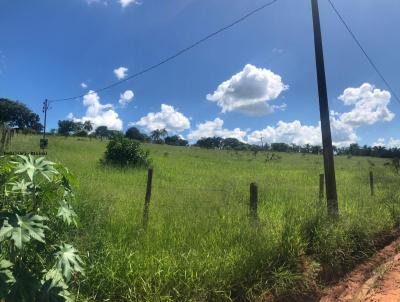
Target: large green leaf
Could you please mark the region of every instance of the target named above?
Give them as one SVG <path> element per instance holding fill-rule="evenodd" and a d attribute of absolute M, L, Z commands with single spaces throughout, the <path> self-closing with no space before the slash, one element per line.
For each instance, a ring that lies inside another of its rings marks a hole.
<path fill-rule="evenodd" d="M 7 183 L 7 186 L 10 187 L 10 190 L 9 190 L 7 195 L 12 194 L 17 194 L 26 195 L 30 193 L 29 191 L 31 190 L 33 185 L 32 182 L 26 181 L 24 180 L 26 179 L 20 179 L 22 180 Z"/>
<path fill-rule="evenodd" d="M 12 215 L 8 217 L 4 220 L 2 228 L 0 230 L 0 242 L 6 239 L 11 239 L 14 243 L 17 248 L 21 249 L 25 243 L 29 242 L 31 239 L 43 242 L 45 237 L 44 230 L 49 228 L 42 223 L 47 219 L 41 216 L 30 213 L 23 216 L 19 216 L 18 214 Z"/>
<path fill-rule="evenodd" d="M 57 262 L 56 266 L 68 282 L 70 280 L 73 273 L 84 273 L 82 266 L 83 262 L 79 255 L 77 250 L 73 246 L 69 244 L 63 244 L 59 246 L 59 251 L 55 255 Z"/>
<path fill-rule="evenodd" d="M 60 203 L 60 207 L 59 207 L 57 216 L 61 218 L 62 218 L 63 221 L 69 225 L 72 223 L 76 225 L 76 219 L 77 215 L 70 205 L 64 200 L 63 199 Z"/>
<path fill-rule="evenodd" d="M 73 302 L 71 295 L 68 290 L 68 287 L 63 278 L 60 272 L 56 269 L 52 269 L 46 273 L 41 283 L 42 283 L 41 287 L 38 294 L 38 301 L 43 302 Z"/>
<path fill-rule="evenodd" d="M 10 261 L 0 258 L 0 298 L 5 298 L 8 294 L 12 285 L 15 281 L 15 279 L 11 270 L 11 269 L 13 265 Z"/>
<path fill-rule="evenodd" d="M 20 161 L 16 162 L 17 166 L 15 172 L 17 174 L 22 174 L 26 173 L 31 181 L 33 181 L 35 175 L 39 174 L 43 175 L 49 182 L 52 178 L 52 176 L 58 174 L 58 171 L 54 167 L 55 163 L 45 160 L 45 157 L 34 158 L 30 155 L 27 156 L 19 155 Z"/>

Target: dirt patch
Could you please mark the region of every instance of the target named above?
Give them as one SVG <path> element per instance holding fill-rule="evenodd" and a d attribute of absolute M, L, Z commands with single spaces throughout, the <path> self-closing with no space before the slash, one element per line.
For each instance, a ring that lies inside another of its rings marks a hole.
<path fill-rule="evenodd" d="M 319 302 L 359 302 L 363 301 L 372 302 L 400 302 L 400 255 L 399 251 L 400 239 L 398 239 L 383 249 L 370 259 L 356 268 L 356 269 L 347 275 L 347 277 L 334 286 L 329 288 L 325 291 L 324 295 Z"/>

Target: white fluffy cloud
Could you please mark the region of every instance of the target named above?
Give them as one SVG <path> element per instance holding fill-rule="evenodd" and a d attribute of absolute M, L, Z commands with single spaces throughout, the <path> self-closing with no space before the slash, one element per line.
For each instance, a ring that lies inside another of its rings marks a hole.
<path fill-rule="evenodd" d="M 84 89 L 88 87 L 86 83 L 84 82 L 83 81 L 80 85 L 82 89 L 83 88 Z"/>
<path fill-rule="evenodd" d="M 223 126 L 224 122 L 221 118 L 217 118 L 212 121 L 207 121 L 203 123 L 198 124 L 196 129 L 191 131 L 187 137 L 191 140 L 197 140 L 204 137 L 212 137 L 216 136 L 224 138 L 235 138 L 241 141 L 244 141 L 244 137 L 246 136 L 247 132 L 238 128 L 232 130 L 224 129 Z"/>
<path fill-rule="evenodd" d="M 391 137 L 387 143 L 384 141 L 387 141 L 383 138 L 379 138 L 373 145 L 374 146 L 380 146 L 390 148 L 400 148 L 400 139 L 396 139 L 392 137 Z"/>
<path fill-rule="evenodd" d="M 356 131 L 357 128 L 364 125 L 371 125 L 381 121 L 385 122 L 390 121 L 394 118 L 394 114 L 387 107 L 390 102 L 391 95 L 388 91 L 376 89 L 370 84 L 366 83 L 357 88 L 347 88 L 339 98 L 345 105 L 354 107 L 348 112 L 338 113 L 332 111 L 330 118 L 333 143 L 338 146 L 345 146 L 357 142 L 358 138 Z M 320 122 L 316 125 L 303 125 L 297 120 L 292 122 L 278 122 L 276 126 L 269 126 L 264 129 L 252 132 L 248 137 L 249 143 L 261 143 L 261 136 L 264 142 L 272 143 L 277 142 L 292 143 L 300 145 L 308 144 L 321 145 L 321 133 Z M 394 145 L 397 141 L 391 140 L 389 144 Z"/>
<path fill-rule="evenodd" d="M 315 145 L 322 145 L 321 136 L 321 131 L 320 122 L 316 125 L 302 125 L 300 121 L 296 120 L 292 122 L 287 122 L 279 121 L 276 126 L 267 126 L 265 129 L 254 131 L 248 135 L 248 143 L 261 144 L 261 138 L 264 142 L 271 143 L 277 143 L 279 142 L 291 144 L 302 145 L 308 144 Z M 353 143 L 357 140 L 357 136 L 353 129 L 344 124 L 343 124 L 332 116 L 331 117 L 332 140 L 334 144 L 338 146 L 347 145 Z"/>
<path fill-rule="evenodd" d="M 140 5 L 139 4 L 141 3 L 137 0 L 120 0 L 118 1 L 122 7 L 126 7 L 132 4 Z"/>
<path fill-rule="evenodd" d="M 291 144 L 292 143 L 300 145 L 309 144 L 317 145 L 321 143 L 321 137 L 320 130 L 319 126 L 312 126 L 302 125 L 300 121 L 296 120 L 295 121 L 286 123 L 287 122 L 279 121 L 276 126 L 267 126 L 265 129 L 254 131 L 248 136 L 248 142 L 255 144 L 260 144 L 262 139 L 263 142 L 274 143 L 278 142 Z"/>
<path fill-rule="evenodd" d="M 119 104 L 123 107 L 132 101 L 134 97 L 134 94 L 132 90 L 126 90 L 124 93 L 120 94 Z"/>
<path fill-rule="evenodd" d="M 143 127 L 148 131 L 153 131 L 157 129 L 165 129 L 170 132 L 181 132 L 185 130 L 190 128 L 190 122 L 188 118 L 181 113 L 176 110 L 173 106 L 162 104 L 160 112 L 151 112 L 149 113 L 138 121 L 130 124 L 131 125 L 135 125 Z"/>
<path fill-rule="evenodd" d="M 316 125 L 302 125 L 300 121 L 296 120 L 291 122 L 287 122 L 279 121 L 276 126 L 268 126 L 264 129 L 254 131 L 248 134 L 248 131 L 237 128 L 230 130 L 223 127 L 224 121 L 218 117 L 214 120 L 198 124 L 196 129 L 191 131 L 187 137 L 191 140 L 197 140 L 203 137 L 210 137 L 217 136 L 225 138 L 237 138 L 238 140 L 252 144 L 261 144 L 261 140 L 268 143 L 275 143 L 279 142 L 291 144 L 292 143 L 299 145 L 311 144 L 314 145 L 321 145 L 321 133 L 320 122 Z M 357 136 L 353 129 L 334 118 L 334 116 L 331 116 L 332 137 L 335 145 L 340 146 L 348 145 L 357 141 Z"/>
<path fill-rule="evenodd" d="M 83 97 L 83 103 L 87 108 L 85 116 L 81 118 L 75 118 L 71 113 L 67 116 L 77 121 L 84 122 L 88 120 L 92 122 L 94 126 L 94 129 L 100 126 L 106 126 L 112 130 L 122 130 L 123 124 L 117 113 L 112 109 L 114 107 L 110 104 L 106 104 L 104 105 L 100 103 L 100 98 L 97 93 L 90 91 Z"/>
<path fill-rule="evenodd" d="M 374 88 L 374 86 L 368 83 L 363 83 L 359 88 L 347 88 L 339 98 L 346 105 L 355 107 L 351 111 L 344 113 L 340 116 L 340 120 L 344 123 L 357 127 L 366 124 L 371 125 L 381 121 L 391 121 L 395 115 L 388 109 L 388 105 L 390 102 L 391 96 L 390 92 Z"/>
<path fill-rule="evenodd" d="M 282 92 L 288 89 L 288 86 L 284 84 L 281 77 L 270 70 L 262 68 L 258 68 L 252 64 L 247 64 L 242 71 L 234 75 L 228 80 L 220 84 L 214 92 L 213 94 L 208 94 L 206 98 L 210 101 L 216 102 L 218 106 L 222 108 L 222 112 L 228 112 L 235 111 L 250 115 L 262 115 L 270 113 L 277 109 L 284 109 L 285 105 L 278 106 L 269 104 L 269 102 L 278 98 Z"/>
<path fill-rule="evenodd" d="M 120 80 L 125 78 L 127 75 L 128 68 L 124 67 L 121 67 L 114 69 L 114 73 L 117 78 L 118 79 Z"/>

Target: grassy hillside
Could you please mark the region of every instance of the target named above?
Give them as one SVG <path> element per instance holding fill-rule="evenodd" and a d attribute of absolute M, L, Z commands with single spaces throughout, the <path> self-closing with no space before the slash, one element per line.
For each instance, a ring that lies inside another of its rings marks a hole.
<path fill-rule="evenodd" d="M 79 298 L 94 301 L 251 301 L 270 292 L 280 295 L 296 295 L 314 291 L 319 282 L 347 270 L 372 252 L 378 235 L 389 231 L 399 221 L 399 178 L 380 158 L 338 157 L 336 161 L 339 200 L 341 219 L 335 224 L 325 216 L 325 201 L 318 201 L 319 174 L 323 172 L 322 157 L 314 155 L 282 154 L 279 160 L 266 161 L 266 154 L 258 153 L 256 157 L 251 153 L 153 145 L 144 145 L 150 151 L 154 169 L 153 189 L 150 211 L 149 227 L 145 233 L 142 227 L 142 214 L 146 183 L 146 170 L 125 170 L 102 167 L 99 163 L 106 145 L 105 141 L 71 138 L 50 137 L 48 155 L 51 160 L 63 163 L 70 169 L 77 179 L 76 193 L 77 199 L 76 209 L 80 217 L 80 227 L 74 239 L 81 252 L 85 252 L 86 276 L 77 289 Z M 259 225 L 253 226 L 248 219 L 249 183 L 256 181 L 259 186 Z M 12 142 L 13 151 L 37 151 L 39 137 L 19 135 Z M 371 168 L 374 172 L 376 183 L 375 196 L 370 197 L 368 173 Z"/>

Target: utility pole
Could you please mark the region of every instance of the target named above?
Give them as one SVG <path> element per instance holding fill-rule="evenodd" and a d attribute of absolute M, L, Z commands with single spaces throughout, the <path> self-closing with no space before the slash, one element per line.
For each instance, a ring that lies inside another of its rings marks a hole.
<path fill-rule="evenodd" d="M 48 101 L 46 98 L 45 101 L 43 103 L 43 110 L 42 110 L 44 114 L 44 120 L 43 135 L 43 139 L 45 139 L 46 131 L 47 114 L 47 110 L 49 109 Z"/>
<path fill-rule="evenodd" d="M 43 103 L 43 110 L 42 110 L 44 114 L 44 122 L 43 133 L 43 137 L 40 141 L 40 148 L 43 149 L 47 148 L 48 144 L 48 142 L 46 138 L 46 130 L 47 116 L 47 112 L 49 108 L 49 103 L 47 99 L 45 99 L 45 100 Z"/>
<path fill-rule="evenodd" d="M 328 212 L 331 217 L 337 218 L 339 214 L 338 201 L 337 197 L 336 184 L 334 161 L 330 123 L 330 119 L 326 81 L 325 72 L 323 50 L 318 3 L 318 0 L 311 0 L 313 21 L 314 35 L 315 53 L 317 74 L 319 98 L 319 103 L 321 124 L 323 151 L 325 178 L 326 193 Z"/>

